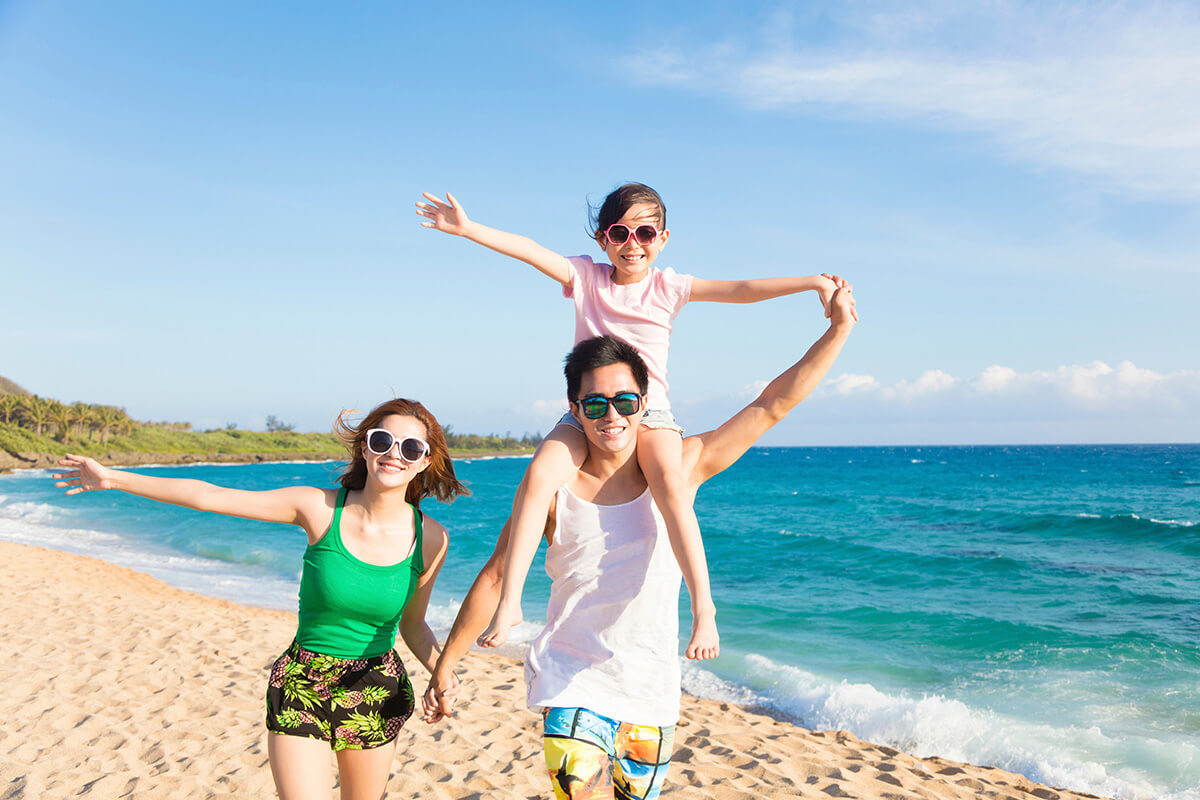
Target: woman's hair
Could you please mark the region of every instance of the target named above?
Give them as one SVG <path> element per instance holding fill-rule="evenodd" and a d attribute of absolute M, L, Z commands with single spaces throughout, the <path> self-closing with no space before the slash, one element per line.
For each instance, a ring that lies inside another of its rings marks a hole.
<path fill-rule="evenodd" d="M 345 420 L 353 411 L 341 411 L 335 423 L 335 432 L 349 449 L 350 460 L 338 480 L 342 487 L 352 490 L 360 490 L 365 486 L 367 471 L 363 448 L 367 431 L 380 426 L 384 418 L 391 415 L 407 416 L 419 420 L 426 430 L 425 438 L 429 446 L 429 465 L 412 479 L 406 490 L 405 500 L 417 508 L 424 497 L 433 496 L 444 502 L 470 494 L 469 490 L 456 478 L 443 431 L 436 419 L 422 404 L 413 400 L 398 398 L 382 403 L 369 412 L 357 425 L 351 425 Z"/>
<path fill-rule="evenodd" d="M 610 192 L 598 209 L 589 208 L 592 224 L 592 237 L 598 239 L 609 226 L 618 222 L 633 205 L 644 203 L 656 205 L 658 209 L 658 224 L 661 229 L 667 228 L 665 205 L 660 195 L 652 188 L 642 183 L 627 183 Z"/>

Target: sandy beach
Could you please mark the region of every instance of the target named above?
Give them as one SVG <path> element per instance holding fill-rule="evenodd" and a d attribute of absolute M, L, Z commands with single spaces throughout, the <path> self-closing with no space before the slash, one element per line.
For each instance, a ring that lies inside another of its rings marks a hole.
<path fill-rule="evenodd" d="M 295 614 L 242 606 L 181 591 L 146 575 L 81 556 L 0 541 L 0 679 L 7 688 L 9 713 L 0 729 L 0 798 L 273 798 L 266 752 L 262 700 L 268 666 L 292 639 Z M 684 697 L 675 761 L 664 797 L 729 800 L 756 798 L 1031 798 L 1068 800 L 1092 795 L 1046 787 L 1009 772 L 932 758 L 922 759 L 836 731 L 810 731 L 726 703 Z M 387 796 L 455 799 L 548 797 L 549 785 L 542 762 L 538 717 L 525 708 L 521 666 L 516 660 L 470 654 L 459 673 L 466 683 L 456 718 L 433 727 L 415 719 L 402 731 Z M 404 659 L 419 693 L 428 675 L 410 656 Z"/>

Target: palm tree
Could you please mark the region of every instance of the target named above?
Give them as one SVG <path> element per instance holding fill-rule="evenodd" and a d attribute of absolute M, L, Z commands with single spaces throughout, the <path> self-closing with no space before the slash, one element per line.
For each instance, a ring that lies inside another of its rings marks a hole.
<path fill-rule="evenodd" d="M 13 417 L 21 405 L 21 396 L 14 394 L 2 394 L 0 397 L 0 415 L 5 423 L 10 423 Z"/>
<path fill-rule="evenodd" d="M 97 427 L 97 420 L 96 407 L 89 404 L 77 401 L 71 405 L 75 416 L 74 422 L 76 432 L 82 435 L 86 433 L 94 433 Z M 95 439 L 94 435 L 89 438 Z"/>
<path fill-rule="evenodd" d="M 21 409 L 21 415 L 35 430 L 35 434 L 41 436 L 43 427 L 51 421 L 50 416 L 54 401 L 34 395 L 22 398 Z"/>
<path fill-rule="evenodd" d="M 54 402 L 49 414 L 50 418 L 57 426 L 60 439 L 65 445 L 68 442 L 72 425 L 77 421 L 77 415 L 73 407 L 62 403 Z"/>
<path fill-rule="evenodd" d="M 102 443 L 107 443 L 112 430 L 118 425 L 124 415 L 120 408 L 113 406 L 99 406 L 96 410 L 96 421 L 100 431 Z"/>
<path fill-rule="evenodd" d="M 119 408 L 118 411 L 120 416 L 115 426 L 116 432 L 120 435 L 130 435 L 139 425 L 136 421 L 129 417 L 123 408 Z"/>

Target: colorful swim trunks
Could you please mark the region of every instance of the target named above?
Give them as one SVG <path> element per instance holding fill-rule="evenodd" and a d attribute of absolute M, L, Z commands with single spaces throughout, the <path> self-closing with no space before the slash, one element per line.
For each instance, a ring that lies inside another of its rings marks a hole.
<path fill-rule="evenodd" d="M 544 708 L 544 753 L 556 800 L 594 800 L 620 798 L 647 800 L 658 797 L 669 768 L 673 747 L 674 726 L 658 727 L 619 722 L 582 708 Z"/>
<path fill-rule="evenodd" d="M 294 643 L 272 666 L 266 698 L 266 727 L 274 733 L 329 741 L 333 750 L 376 748 L 393 741 L 415 707 L 413 690 L 400 658 L 391 650 L 377 657 L 361 659 L 345 659 L 313 652 Z"/>

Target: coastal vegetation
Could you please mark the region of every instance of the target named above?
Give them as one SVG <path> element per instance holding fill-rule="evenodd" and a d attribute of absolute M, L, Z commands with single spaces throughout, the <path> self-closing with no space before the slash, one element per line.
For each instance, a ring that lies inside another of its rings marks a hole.
<path fill-rule="evenodd" d="M 342 458 L 345 448 L 333 433 L 299 432 L 273 415 L 268 418 L 267 431 L 241 430 L 231 424 L 222 429 L 194 431 L 188 422 L 152 422 L 135 420 L 118 406 L 77 402 L 66 403 L 32 394 L 10 380 L 0 377 L 0 469 L 19 467 L 50 466 L 65 453 L 74 452 L 124 464 L 210 460 L 235 461 Z M 445 436 L 454 456 L 530 453 L 542 439 L 539 434 L 520 437 L 455 433 L 448 425 Z"/>

